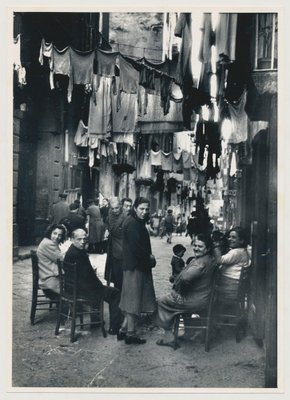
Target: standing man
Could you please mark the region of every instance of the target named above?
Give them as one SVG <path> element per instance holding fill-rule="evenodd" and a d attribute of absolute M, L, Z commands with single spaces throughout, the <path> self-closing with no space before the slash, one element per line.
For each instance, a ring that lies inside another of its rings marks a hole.
<path fill-rule="evenodd" d="M 122 207 L 123 211 L 125 214 L 125 215 L 129 215 L 130 212 L 132 207 L 132 199 L 128 198 L 123 198 L 121 202 L 122 203 Z"/>
<path fill-rule="evenodd" d="M 122 211 L 121 203 L 118 197 L 114 197 L 110 199 L 110 208 L 108 216 L 108 220 L 109 242 L 108 251 L 105 270 L 105 278 L 109 286 L 111 281 L 114 283 L 114 287 L 118 288 L 120 290 L 122 289 L 123 275 L 122 265 L 123 259 L 123 223 L 126 218 L 126 214 Z"/>
<path fill-rule="evenodd" d="M 120 299 L 120 291 L 115 288 L 104 286 L 101 281 L 97 277 L 91 264 L 87 253 L 85 247 L 87 240 L 87 233 L 82 229 L 78 229 L 74 231 L 73 230 L 71 239 L 72 243 L 65 255 L 64 261 L 70 263 L 76 263 L 77 269 L 77 275 L 79 290 L 79 294 L 90 301 L 93 306 L 98 304 L 102 295 L 105 302 L 109 303 L 110 324 L 109 333 L 114 335 L 118 333 L 121 322 L 122 315 L 118 306 Z"/>
<path fill-rule="evenodd" d="M 52 206 L 51 215 L 51 223 L 59 224 L 60 220 L 68 216 L 69 212 L 69 205 L 66 200 L 68 194 L 63 193 L 59 194 L 60 201 L 58 202 Z"/>
<path fill-rule="evenodd" d="M 85 229 L 85 219 L 82 215 L 78 214 L 78 206 L 75 202 L 71 204 L 70 203 L 69 210 L 70 210 L 68 216 L 60 220 L 60 223 L 64 225 L 67 229 L 68 233 L 69 238 L 70 237 L 72 232 L 78 228 Z"/>
<path fill-rule="evenodd" d="M 102 252 L 102 242 L 104 238 L 104 224 L 101 216 L 100 209 L 98 205 L 98 200 L 88 199 L 88 207 L 86 211 L 88 222 L 88 226 L 89 234 L 88 238 L 89 246 L 89 252 L 100 253 Z"/>

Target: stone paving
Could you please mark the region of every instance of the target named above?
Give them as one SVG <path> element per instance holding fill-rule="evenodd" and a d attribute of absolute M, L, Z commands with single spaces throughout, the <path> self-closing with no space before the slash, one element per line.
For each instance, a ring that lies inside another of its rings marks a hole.
<path fill-rule="evenodd" d="M 214 339 L 210 350 L 207 354 L 200 340 L 183 343 L 178 350 L 157 347 L 155 342 L 163 334 L 162 330 L 156 328 L 152 330 L 145 324 L 140 328 L 143 336 L 148 340 L 144 346 L 129 346 L 122 342 L 118 342 L 115 336 L 102 337 L 100 330 L 84 330 L 73 345 L 69 340 L 69 325 L 65 324 L 64 329 L 59 336 L 54 336 L 55 320 L 55 312 L 41 311 L 37 313 L 38 322 L 34 326 L 30 325 L 29 316 L 31 301 L 31 259 L 25 259 L 13 263 L 13 334 L 12 357 L 12 387 L 48 387 L 120 388 L 261 388 L 264 384 L 264 350 L 256 346 L 250 334 L 236 345 L 233 332 L 227 332 Z M 177 243 L 181 243 L 187 247 L 185 259 L 191 255 L 190 241 L 189 237 L 174 237 L 172 245 L 167 244 L 165 238 L 151 238 L 153 251 L 157 259 L 157 264 L 153 271 L 154 283 L 157 297 L 168 292 L 171 286 L 168 280 L 171 272 L 170 262 L 172 255 L 172 246 Z M 98 275 L 102 280 L 106 255 L 91 255 L 91 263 L 97 267 Z M 106 304 L 105 309 L 106 326 L 108 327 L 108 312 Z"/>

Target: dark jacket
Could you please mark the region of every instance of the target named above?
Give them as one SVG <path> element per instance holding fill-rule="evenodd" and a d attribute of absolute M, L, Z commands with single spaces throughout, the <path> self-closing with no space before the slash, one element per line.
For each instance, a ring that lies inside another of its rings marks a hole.
<path fill-rule="evenodd" d="M 72 263 L 76 263 L 77 267 L 77 276 L 79 291 L 79 295 L 83 296 L 93 302 L 95 301 L 97 302 L 102 295 L 104 290 L 102 282 L 98 279 L 91 264 L 88 256 L 85 250 L 78 249 L 72 244 L 66 253 L 64 260 L 66 262 Z"/>
<path fill-rule="evenodd" d="M 185 263 L 183 259 L 174 255 L 172 258 L 171 262 L 172 270 L 172 276 L 176 276 L 181 272 L 185 265 Z"/>
<path fill-rule="evenodd" d="M 139 220 L 133 212 L 131 216 L 130 214 L 125 220 L 123 226 L 123 270 L 134 270 L 136 269 L 144 272 L 151 271 L 150 263 L 151 247 L 150 239 L 148 231 L 145 225 L 145 221 Z"/>
<path fill-rule="evenodd" d="M 64 217 L 66 218 L 61 219 L 60 223 L 65 225 L 68 231 L 69 237 L 73 231 L 77 229 L 85 229 L 85 218 L 79 214 L 71 212 L 69 212 L 68 216 Z"/>

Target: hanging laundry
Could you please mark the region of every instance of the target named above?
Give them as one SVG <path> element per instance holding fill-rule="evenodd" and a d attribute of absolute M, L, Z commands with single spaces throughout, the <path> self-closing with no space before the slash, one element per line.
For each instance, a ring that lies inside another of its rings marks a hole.
<path fill-rule="evenodd" d="M 100 83 L 96 83 L 97 90 L 95 89 L 93 83 L 93 92 L 90 101 L 90 105 L 88 125 L 88 129 L 89 135 L 96 135 L 105 138 L 111 137 L 110 136 L 112 128 L 112 120 L 111 116 L 112 112 L 111 93 L 112 83 L 112 77 L 99 77 L 95 74 L 92 81 Z"/>
<path fill-rule="evenodd" d="M 113 52 L 115 53 L 103 51 L 99 49 L 96 49 L 95 56 L 94 65 L 94 69 L 93 73 L 96 74 L 103 76 L 114 76 L 115 74 L 115 67 L 117 63 L 117 59 L 119 54 L 118 52 Z"/>
<path fill-rule="evenodd" d="M 162 170 L 167 171 L 172 171 L 173 162 L 172 157 L 173 157 L 172 152 L 166 153 L 162 151 L 161 154 L 161 162 Z"/>
<path fill-rule="evenodd" d="M 212 53 L 211 48 L 214 42 L 214 35 L 212 27 L 211 17 L 211 13 L 203 13 L 203 19 L 201 31 L 202 31 L 202 36 L 199 54 L 199 60 L 202 64 L 201 71 L 198 88 L 199 89 L 209 94 L 211 93 L 210 86 L 210 81 L 212 74 L 212 63 L 211 65 L 212 57 Z"/>
<path fill-rule="evenodd" d="M 71 70 L 69 83 L 68 94 L 68 100 L 70 103 L 74 84 L 92 84 L 93 78 L 93 64 L 95 55 L 94 51 L 87 53 L 80 53 L 75 50 L 71 48 L 70 50 L 71 62 Z"/>
<path fill-rule="evenodd" d="M 182 171 L 183 167 L 182 160 L 182 154 L 181 152 L 179 153 L 173 153 L 173 158 L 172 156 L 173 162 L 172 170 L 175 172 L 177 172 Z"/>
<path fill-rule="evenodd" d="M 215 42 L 217 57 L 217 61 L 235 61 L 236 45 L 237 26 L 238 14 L 236 13 L 219 13 L 219 19 L 218 23 L 216 27 L 216 38 Z"/>
<path fill-rule="evenodd" d="M 139 81 L 139 71 L 136 70 L 132 65 L 132 64 L 127 61 L 120 55 L 119 59 L 120 79 L 120 91 L 123 91 L 127 93 L 137 93 L 138 89 Z"/>
<path fill-rule="evenodd" d="M 88 133 L 88 127 L 84 125 L 83 121 L 81 120 L 80 119 L 77 130 L 74 137 L 74 144 L 75 142 L 76 146 L 87 147 L 88 145 L 89 136 Z"/>
<path fill-rule="evenodd" d="M 14 39 L 13 50 L 13 65 L 14 69 L 17 73 L 18 83 L 20 86 L 25 85 L 27 84 L 26 79 L 26 69 L 22 66 L 21 59 L 21 34 L 18 34 L 16 38 Z"/>
<path fill-rule="evenodd" d="M 180 39 L 175 37 L 174 34 L 178 17 L 176 13 L 164 13 L 163 24 L 163 44 L 162 48 L 163 52 L 162 57 L 163 59 L 168 58 L 170 61 L 172 58 L 172 49 L 174 45 L 180 45 Z"/>
<path fill-rule="evenodd" d="M 164 115 L 168 114 L 169 113 L 170 105 L 171 92 L 172 80 L 171 78 L 165 75 L 163 75 L 160 77 L 160 81 L 161 93 L 160 91 L 161 98 L 161 102 L 160 104 L 163 109 Z"/>
<path fill-rule="evenodd" d="M 187 151 L 188 150 L 183 150 L 182 152 L 182 156 L 183 168 L 187 168 L 188 169 L 192 167 L 192 154 Z"/>
<path fill-rule="evenodd" d="M 144 153 L 143 157 L 140 161 L 140 169 L 139 173 L 138 178 L 147 179 L 151 179 L 151 165 L 148 153 Z"/>
<path fill-rule="evenodd" d="M 235 61 L 228 66 L 227 81 L 225 91 L 225 99 L 230 102 L 238 101 L 243 93 L 245 89 L 250 75 L 250 71 L 248 66 L 243 63 Z"/>
<path fill-rule="evenodd" d="M 118 100 L 118 96 L 111 95 L 112 105 L 112 132 L 116 134 L 131 134 L 132 141 L 129 145 L 133 145 L 133 139 L 132 134 L 136 131 L 137 117 L 138 109 L 137 98 L 137 94 L 121 92 L 120 95 L 121 106 L 118 110 L 117 104 Z"/>
<path fill-rule="evenodd" d="M 182 131 L 180 132 L 174 132 L 173 137 L 173 152 L 176 153 L 181 153 L 183 149 L 184 150 L 188 151 L 190 149 L 191 145 L 191 134 L 194 132 L 190 131 Z"/>
<path fill-rule="evenodd" d="M 70 76 L 71 69 L 70 52 L 70 48 L 68 47 L 62 50 L 59 50 L 54 46 L 52 50 L 52 69 L 54 74 L 60 74 Z"/>
<path fill-rule="evenodd" d="M 39 62 L 42 66 L 44 62 L 44 57 L 47 57 L 49 61 L 49 65 L 51 69 L 52 63 L 52 57 L 53 43 L 49 43 L 45 42 L 45 39 L 42 39 L 40 48 L 39 57 Z"/>
<path fill-rule="evenodd" d="M 151 148 L 150 157 L 150 161 L 152 166 L 159 166 L 163 165 L 161 163 L 161 150 L 157 151 L 153 151 Z"/>
<path fill-rule="evenodd" d="M 231 154 L 231 158 L 230 167 L 229 175 L 232 177 L 236 174 L 237 170 L 237 164 L 236 153 L 234 150 Z"/>
<path fill-rule="evenodd" d="M 238 101 L 234 102 L 229 102 L 228 104 L 229 112 L 231 117 L 232 129 L 231 135 L 228 141 L 230 143 L 239 143 L 247 140 L 248 132 L 248 119 L 247 115 L 245 111 L 245 106 L 247 98 L 247 93 L 245 89 L 243 93 Z"/>
<path fill-rule="evenodd" d="M 184 82 L 192 82 L 191 54 L 192 43 L 191 26 L 191 13 L 180 13 L 175 29 L 175 36 L 182 37 L 181 47 L 178 58 L 177 71 L 177 79 L 176 77 L 178 83 L 184 86 Z"/>
<path fill-rule="evenodd" d="M 149 89 L 149 93 L 150 93 L 154 94 L 155 88 L 154 79 L 155 81 L 155 74 L 154 69 L 148 68 L 147 66 L 143 65 L 141 67 L 139 78 L 139 85 L 143 86 L 145 89 Z"/>

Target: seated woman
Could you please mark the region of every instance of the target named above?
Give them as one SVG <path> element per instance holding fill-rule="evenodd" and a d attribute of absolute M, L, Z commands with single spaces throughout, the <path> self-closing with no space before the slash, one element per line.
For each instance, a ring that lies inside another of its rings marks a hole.
<path fill-rule="evenodd" d="M 176 278 L 171 293 L 163 297 L 158 300 L 158 311 L 156 319 L 156 323 L 165 330 L 165 338 L 157 341 L 156 344 L 165 346 L 174 347 L 172 328 L 175 316 L 181 313 L 199 313 L 207 307 L 211 291 L 212 275 L 216 265 L 214 257 L 210 254 L 212 245 L 211 238 L 203 234 L 198 234 L 195 239 L 193 244 L 194 256 Z M 185 336 L 190 336 L 187 332 Z"/>
<path fill-rule="evenodd" d="M 58 271 L 57 262 L 58 259 L 62 260 L 64 256 L 60 249 L 59 244 L 64 241 L 66 233 L 66 229 L 64 225 L 56 224 L 51 224 L 47 229 L 44 235 L 43 239 L 40 243 L 37 250 L 38 261 L 39 267 L 39 286 L 43 291 L 46 296 L 52 299 L 57 298 L 60 292 Z"/>
<path fill-rule="evenodd" d="M 214 241 L 214 255 L 216 259 L 217 265 L 219 265 L 220 271 L 218 283 L 220 293 L 222 293 L 224 302 L 230 301 L 236 298 L 239 281 L 242 268 L 250 267 L 250 257 L 247 248 L 246 236 L 244 230 L 238 226 L 229 230 L 227 237 L 229 250 L 226 254 L 222 255 L 222 249 L 221 251 L 222 244 L 218 241 Z"/>

